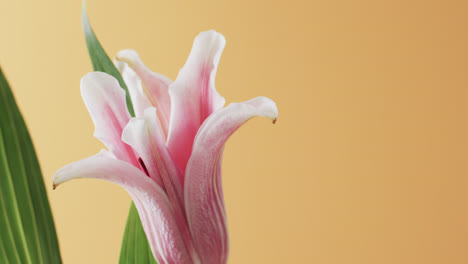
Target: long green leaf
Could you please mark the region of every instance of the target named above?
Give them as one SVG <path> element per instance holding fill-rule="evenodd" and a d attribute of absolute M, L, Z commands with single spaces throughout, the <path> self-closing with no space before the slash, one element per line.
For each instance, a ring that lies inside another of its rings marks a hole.
<path fill-rule="evenodd" d="M 137 211 L 133 202 L 132 201 L 123 238 L 119 263 L 124 264 L 128 263 L 135 264 L 155 264 L 156 262 L 151 251 L 145 234 Z M 82 18 L 83 28 L 86 42 L 94 70 L 105 72 L 115 77 L 119 82 L 122 88 L 126 91 L 127 105 L 129 111 L 132 116 L 135 116 L 127 87 L 122 79 L 121 75 L 107 55 L 97 38 L 90 24 L 85 9 L 83 5 Z"/>
<path fill-rule="evenodd" d="M 148 244 L 147 239 L 145 234 L 136 208 L 132 202 L 129 212 L 122 244 L 120 257 L 119 264 L 136 263 L 146 263 L 157 264 L 153 256 L 150 248 Z"/>
<path fill-rule="evenodd" d="M 46 264 L 53 263 L 61 263 L 59 247 L 53 220 L 40 168 L 31 139 L 24 121 L 18 108 L 11 90 L 0 67 L 0 263 L 42 263 Z"/>

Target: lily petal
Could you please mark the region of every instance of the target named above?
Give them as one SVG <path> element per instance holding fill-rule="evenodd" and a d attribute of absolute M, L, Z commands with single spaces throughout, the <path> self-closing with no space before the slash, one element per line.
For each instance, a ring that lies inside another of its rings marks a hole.
<path fill-rule="evenodd" d="M 140 84 L 138 88 L 144 93 L 150 104 L 158 109 L 158 114 L 164 133 L 164 138 L 167 138 L 170 116 L 171 106 L 171 102 L 168 91 L 168 87 L 173 83 L 170 79 L 160 74 L 151 71 L 141 60 L 136 51 L 132 50 L 121 50 L 116 57 L 116 61 L 127 64 L 130 69 L 127 69 L 128 72 L 131 69 L 140 80 Z"/>
<path fill-rule="evenodd" d="M 151 146 L 152 142 L 149 141 L 150 135 L 146 124 L 144 118 L 132 118 L 127 125 L 123 131 L 122 136 L 122 141 L 126 143 L 131 146 L 141 159 L 140 163 L 142 164 L 141 167 L 144 167 L 143 171 L 152 179 L 164 190 L 164 185 L 157 167 L 153 162 L 153 154 L 151 150 Z"/>
<path fill-rule="evenodd" d="M 130 66 L 126 63 L 118 60 L 114 60 L 114 63 L 121 74 L 123 79 L 125 82 L 128 88 L 133 105 L 135 112 L 136 117 L 142 117 L 145 109 L 151 106 L 151 104 L 143 89 L 142 82 L 140 78 Z"/>
<path fill-rule="evenodd" d="M 192 263 L 191 258 L 187 251 L 178 227 L 174 218 L 172 209 L 167 197 L 163 190 L 153 181 L 137 168 L 125 162 L 111 158 L 109 153 L 104 150 L 99 154 L 68 165 L 56 172 L 53 179 L 54 188 L 63 183 L 73 179 L 84 178 L 91 178 L 105 180 L 119 185 L 126 189 L 134 201 L 140 216 L 142 223 L 153 253 L 158 263 Z"/>
<path fill-rule="evenodd" d="M 173 214 L 192 259 L 197 259 L 197 255 L 191 237 L 186 220 L 183 202 L 183 197 L 180 173 L 174 163 L 167 149 L 163 136 L 163 132 L 161 127 L 154 107 L 150 107 L 144 111 L 144 118 L 133 118 L 124 130 L 122 140 L 130 145 L 137 151 L 144 163 L 150 177 L 154 179 L 167 195 L 173 210 Z"/>
<path fill-rule="evenodd" d="M 224 98 L 219 95 L 215 88 L 215 78 L 218 65 L 226 41 L 222 35 L 214 31 L 202 32 L 196 37 L 189 57 L 185 65 L 180 71 L 176 81 L 170 86 L 169 91 L 172 107 L 168 140 L 168 147 L 173 158 L 179 168 L 184 171 L 192 149 L 193 140 L 199 128 L 205 119 L 215 111 L 223 107 L 225 102 Z"/>
<path fill-rule="evenodd" d="M 125 143 L 121 141 L 122 132 L 124 128 L 130 120 L 130 115 L 127 109 L 125 96 L 125 92 L 120 86 L 117 80 L 110 75 L 102 72 L 92 72 L 85 75 L 81 80 L 81 93 L 85 104 L 95 125 L 95 129 L 94 136 L 100 140 L 118 159 L 126 161 L 138 167 L 139 165 L 132 149 Z"/>
<path fill-rule="evenodd" d="M 132 118 L 122 133 L 122 141 L 130 145 L 138 154 L 144 163 L 150 177 L 153 178 L 168 194 L 172 190 L 175 196 L 173 197 L 178 197 L 176 201 L 182 201 L 182 186 L 180 180 L 181 176 L 168 151 L 163 137 L 163 133 L 157 114 L 157 110 L 153 107 L 149 107 L 144 112 L 144 116 L 141 118 Z"/>
<path fill-rule="evenodd" d="M 231 134 L 237 130 L 241 125 L 254 116 L 261 116 L 270 118 L 275 122 L 278 116 L 276 105 L 272 100 L 264 97 L 258 97 L 242 103 L 234 103 L 223 109 L 212 114 L 202 125 L 194 141 L 193 151 L 187 166 L 184 190 L 185 196 L 186 213 L 193 240 L 202 262 L 206 264 L 215 264 L 226 263 L 228 254 L 228 246 L 227 227 L 225 211 L 221 188 L 221 172 L 220 165 L 223 146 Z"/>

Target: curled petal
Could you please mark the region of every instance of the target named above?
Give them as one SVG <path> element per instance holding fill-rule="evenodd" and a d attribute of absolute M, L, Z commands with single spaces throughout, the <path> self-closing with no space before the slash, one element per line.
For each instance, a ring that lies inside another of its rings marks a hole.
<path fill-rule="evenodd" d="M 149 142 L 150 135 L 146 124 L 144 119 L 140 118 L 132 118 L 127 125 L 123 131 L 122 136 L 122 140 L 133 148 L 140 158 L 141 167 L 144 167 L 143 171 L 152 179 L 164 190 L 164 185 L 159 172 L 155 163 L 153 163 L 153 154 L 151 150 L 151 142 Z"/>
<path fill-rule="evenodd" d="M 106 151 L 102 151 L 99 154 L 68 165 L 56 172 L 53 179 L 54 188 L 63 183 L 73 179 L 82 178 L 91 178 L 105 180 L 119 185 L 126 189 L 134 201 L 140 216 L 142 223 L 153 253 L 158 263 L 192 263 L 191 258 L 187 251 L 178 227 L 174 218 L 172 209 L 167 197 L 163 190 L 153 181 L 137 168 L 125 162 L 112 158 L 110 154 Z"/>
<path fill-rule="evenodd" d="M 100 140 L 118 159 L 126 161 L 138 167 L 137 159 L 131 147 L 121 141 L 122 132 L 124 128 L 130 120 L 130 115 L 127 109 L 125 96 L 125 92 L 120 86 L 117 80 L 110 75 L 102 72 L 92 72 L 85 75 L 81 80 L 81 93 L 85 104 L 95 125 L 95 129 L 94 136 Z"/>
<path fill-rule="evenodd" d="M 168 141 L 168 145 L 170 152 L 179 168 L 184 171 L 191 152 L 193 141 L 198 129 L 206 118 L 215 111 L 223 107 L 225 102 L 224 98 L 219 95 L 215 88 L 215 78 L 218 65 L 221 55 L 225 45 L 225 40 L 222 35 L 214 31 L 199 33 L 195 40 L 189 58 L 184 66 L 180 71 L 176 81 L 170 86 L 169 91 L 172 106 Z"/>
<path fill-rule="evenodd" d="M 144 116 L 140 118 L 132 118 L 124 130 L 122 136 L 122 141 L 130 145 L 138 154 L 144 163 L 150 177 L 154 179 L 166 192 L 174 191 L 174 195 L 178 197 L 177 201 L 182 199 L 182 186 L 180 182 L 181 177 L 168 151 L 164 140 L 163 133 L 157 114 L 157 110 L 153 107 L 149 107 L 144 112 Z"/>
<path fill-rule="evenodd" d="M 228 252 L 227 226 L 221 186 L 221 174 L 220 165 L 223 146 L 230 135 L 246 121 L 255 116 L 267 117 L 275 121 L 278 116 L 276 105 L 272 100 L 264 97 L 258 97 L 243 103 L 234 103 L 223 109 L 212 114 L 202 125 L 195 139 L 192 153 L 186 169 L 186 176 L 184 185 L 186 213 L 193 240 L 203 264 L 215 264 L 226 263 Z"/>
<path fill-rule="evenodd" d="M 139 117 L 143 116 L 143 113 L 146 108 L 151 106 L 150 102 L 144 91 L 141 79 L 130 66 L 126 63 L 118 60 L 114 60 L 114 63 L 121 74 L 128 88 L 133 105 L 135 112 L 135 116 Z"/>
<path fill-rule="evenodd" d="M 168 133 L 170 113 L 171 109 L 171 102 L 168 91 L 168 87 L 173 83 L 170 79 L 160 74 L 150 71 L 141 60 L 138 55 L 134 50 L 121 50 L 116 57 L 116 61 L 127 66 L 126 72 L 133 71 L 133 76 L 140 80 L 140 81 L 137 87 L 146 97 L 151 106 L 154 106 L 158 111 L 158 116 L 166 139 Z"/>

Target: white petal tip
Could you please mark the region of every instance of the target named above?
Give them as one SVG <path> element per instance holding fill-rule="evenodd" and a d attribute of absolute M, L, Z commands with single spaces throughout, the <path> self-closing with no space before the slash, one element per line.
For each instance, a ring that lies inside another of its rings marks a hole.
<path fill-rule="evenodd" d="M 52 185 L 53 190 L 54 190 L 60 185 L 63 183 L 60 179 L 60 177 L 59 173 L 63 168 L 61 169 L 54 175 Z"/>
<path fill-rule="evenodd" d="M 60 185 L 73 178 L 67 177 L 67 173 L 70 169 L 71 166 L 73 166 L 73 162 L 72 164 L 69 164 L 60 169 L 54 174 L 52 184 L 53 190 L 54 190 Z"/>
<path fill-rule="evenodd" d="M 261 96 L 250 100 L 246 102 L 248 105 L 252 106 L 256 115 L 266 117 L 272 120 L 273 124 L 275 124 L 278 118 L 278 110 L 275 102 L 272 100 L 266 97 Z"/>
<path fill-rule="evenodd" d="M 138 63 L 140 60 L 139 56 L 137 52 L 133 50 L 128 49 L 126 50 L 122 50 L 118 52 L 115 58 L 118 61 L 124 62 L 128 64 L 131 68 L 134 68 L 136 63 Z"/>
<path fill-rule="evenodd" d="M 53 181 L 52 186 L 53 190 L 57 190 L 55 189 L 63 183 L 64 182 L 59 182 Z"/>
<path fill-rule="evenodd" d="M 214 30 L 207 30 L 209 31 L 200 32 L 196 38 L 196 40 L 205 42 L 210 41 L 217 41 L 224 46 L 224 45 L 226 42 L 225 37 L 220 33 Z"/>
<path fill-rule="evenodd" d="M 85 89 L 95 89 L 96 85 L 102 84 L 106 82 L 117 83 L 118 87 L 120 87 L 116 78 L 106 73 L 97 71 L 95 72 L 90 72 L 86 74 L 82 77 L 80 82 L 81 90 L 82 92 L 84 88 Z"/>
<path fill-rule="evenodd" d="M 138 133 L 137 131 L 141 131 L 144 130 L 145 125 L 145 121 L 144 119 L 139 117 L 137 117 L 130 119 L 130 120 L 123 130 L 122 133 L 121 140 L 125 143 L 129 145 L 132 145 L 134 139 L 137 137 Z"/>
<path fill-rule="evenodd" d="M 202 32 L 195 38 L 194 45 L 195 50 L 206 50 L 206 49 L 215 51 L 217 51 L 212 54 L 216 57 L 216 61 L 219 61 L 219 58 L 226 44 L 226 40 L 224 36 L 220 33 L 215 31 L 216 30 L 212 30 L 208 31 Z"/>

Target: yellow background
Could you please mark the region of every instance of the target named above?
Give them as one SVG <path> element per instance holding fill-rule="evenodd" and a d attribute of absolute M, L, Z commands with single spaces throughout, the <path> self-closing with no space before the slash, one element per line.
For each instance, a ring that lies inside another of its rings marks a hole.
<path fill-rule="evenodd" d="M 468 1 L 298 1 L 250 0 L 222 1 L 114 1 L 87 0 L 90 20 L 108 53 L 112 55 L 124 48 L 135 48 L 149 67 L 174 79 L 187 58 L 193 39 L 200 31 L 215 29 L 225 35 L 227 42 L 216 80 L 217 90 L 231 103 L 261 95 L 268 96 L 278 103 L 280 118 L 275 126 L 263 119 L 252 120 L 231 138 L 225 149 L 223 175 L 231 243 L 230 263 L 393 263 L 468 263 Z M 63 165 L 96 153 L 103 147 L 92 135 L 94 127 L 79 94 L 79 80 L 91 67 L 82 34 L 80 20 L 81 1 L 45 0 L 0 0 L 0 61 L 9 79 L 33 137 L 44 173 L 65 263 L 116 263 L 130 199 L 124 190 L 109 183 L 87 180 L 69 183 L 54 191 L 50 190 L 52 174 Z"/>

